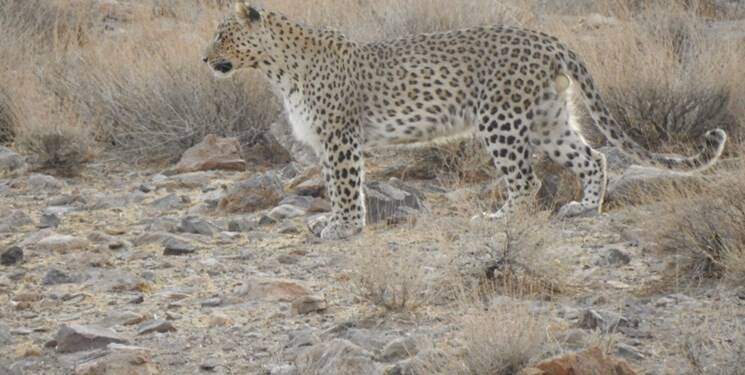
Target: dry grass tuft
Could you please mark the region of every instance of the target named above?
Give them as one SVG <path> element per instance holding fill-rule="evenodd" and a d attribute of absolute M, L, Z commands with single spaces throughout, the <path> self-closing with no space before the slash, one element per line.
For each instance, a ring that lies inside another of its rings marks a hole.
<path fill-rule="evenodd" d="M 352 289 L 360 297 L 390 312 L 411 312 L 426 304 L 431 295 L 430 286 L 427 281 L 427 267 L 421 264 L 422 255 L 417 253 L 421 250 L 409 246 L 383 245 L 368 244 L 358 252 L 353 261 Z"/>
<path fill-rule="evenodd" d="M 701 192 L 679 191 L 679 195 L 670 198 L 660 204 L 654 215 L 646 218 L 648 234 L 655 238 L 660 249 L 677 254 L 677 271 L 690 280 L 699 281 L 706 279 L 722 279 L 738 283 L 745 281 L 745 197 L 745 174 L 739 171 L 729 175 L 723 175 L 716 184 L 705 188 Z"/>
<path fill-rule="evenodd" d="M 492 302 L 483 308 L 475 309 L 462 318 L 462 329 L 464 346 L 462 355 L 458 358 L 453 358 L 448 373 L 455 374 L 473 374 L 506 375 L 515 374 L 531 362 L 542 359 L 556 353 L 558 349 L 555 341 L 550 334 L 550 323 L 546 318 L 530 311 L 527 302 L 520 302 L 510 299 L 499 299 Z"/>

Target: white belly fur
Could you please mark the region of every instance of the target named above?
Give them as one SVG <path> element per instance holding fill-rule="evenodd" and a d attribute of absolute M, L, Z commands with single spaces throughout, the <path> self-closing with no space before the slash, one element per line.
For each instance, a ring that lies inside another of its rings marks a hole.
<path fill-rule="evenodd" d="M 322 150 L 322 145 L 319 136 L 315 133 L 313 124 L 311 123 L 312 113 L 307 111 L 302 97 L 296 98 L 284 98 L 284 106 L 287 113 L 288 119 L 291 126 L 294 137 L 299 141 L 309 145 L 318 155 Z"/>

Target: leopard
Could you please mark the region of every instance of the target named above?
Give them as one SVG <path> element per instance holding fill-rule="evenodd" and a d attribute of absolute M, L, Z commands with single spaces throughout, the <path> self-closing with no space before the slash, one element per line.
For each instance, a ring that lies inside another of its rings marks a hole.
<path fill-rule="evenodd" d="M 722 155 L 728 135 L 721 129 L 707 130 L 693 156 L 674 156 L 651 152 L 630 137 L 613 117 L 585 63 L 575 52 L 557 38 L 543 32 L 505 25 L 478 26 L 456 30 L 410 35 L 384 41 L 356 42 L 337 30 L 297 22 L 278 12 L 269 11 L 239 0 L 218 27 L 203 56 L 203 61 L 217 78 L 226 78 L 241 70 L 259 71 L 282 102 L 295 138 L 311 147 L 319 157 L 322 176 L 332 208 L 318 233 L 322 239 L 339 240 L 358 234 L 366 223 L 363 157 L 366 150 L 387 145 L 421 144 L 462 134 L 470 134 L 481 142 L 496 168 L 496 175 L 506 182 L 506 199 L 496 212 L 478 214 L 488 218 L 507 218 L 518 208 L 531 201 L 541 186 L 532 164 L 532 155 L 542 155 L 570 170 L 581 181 L 582 199 L 563 205 L 556 215 L 566 218 L 602 211 L 607 184 L 606 157 L 589 144 L 577 123 L 574 99 L 583 103 L 593 124 L 612 146 L 643 165 L 685 173 L 700 171 L 712 166 Z"/>

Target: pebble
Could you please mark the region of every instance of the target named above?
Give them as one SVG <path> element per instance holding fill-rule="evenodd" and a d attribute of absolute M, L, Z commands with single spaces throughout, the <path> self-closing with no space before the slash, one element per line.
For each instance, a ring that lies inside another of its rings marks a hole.
<path fill-rule="evenodd" d="M 176 330 L 175 326 L 170 322 L 166 320 L 151 320 L 140 325 L 137 330 L 137 335 L 143 335 L 155 332 L 163 333 L 170 332 L 175 332 Z"/>
<path fill-rule="evenodd" d="M 23 251 L 20 247 L 16 246 L 12 246 L 4 251 L 0 256 L 0 264 L 7 266 L 13 265 L 18 263 L 23 260 L 24 255 Z"/>

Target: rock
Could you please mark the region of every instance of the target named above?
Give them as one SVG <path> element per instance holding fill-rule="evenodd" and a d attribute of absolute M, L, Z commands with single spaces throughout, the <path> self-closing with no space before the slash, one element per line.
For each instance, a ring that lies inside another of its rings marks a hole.
<path fill-rule="evenodd" d="M 274 278 L 264 278 L 254 277 L 247 280 L 245 284 L 238 290 L 238 294 L 242 297 L 257 300 L 271 301 L 290 302 L 295 300 L 301 297 L 310 295 L 311 291 L 305 286 L 294 280 Z"/>
<path fill-rule="evenodd" d="M 151 202 L 150 206 L 164 211 L 173 210 L 180 208 L 185 204 L 178 195 L 174 193 L 171 193 L 167 195 L 156 199 Z"/>
<path fill-rule="evenodd" d="M 311 202 L 311 204 L 307 211 L 310 213 L 320 213 L 327 212 L 331 211 L 331 204 L 328 200 L 320 198 L 314 198 Z"/>
<path fill-rule="evenodd" d="M 47 202 L 48 206 L 56 207 L 61 206 L 68 206 L 81 200 L 80 195 L 76 194 L 65 194 L 50 198 Z"/>
<path fill-rule="evenodd" d="M 21 227 L 28 225 L 33 224 L 32 219 L 24 212 L 20 210 L 15 210 L 8 213 L 4 212 L 0 213 L 0 233 L 14 233 L 20 230 Z"/>
<path fill-rule="evenodd" d="M 319 177 L 304 180 L 293 187 L 292 192 L 295 194 L 302 196 L 320 197 L 324 197 L 326 192 L 325 184 L 323 179 Z"/>
<path fill-rule="evenodd" d="M 270 125 L 269 132 L 273 137 L 290 155 L 293 160 L 302 165 L 316 165 L 319 161 L 314 151 L 307 145 L 299 141 L 293 136 L 290 124 L 288 123 L 286 114 L 282 114 L 277 121 Z"/>
<path fill-rule="evenodd" d="M 298 372 L 296 367 L 292 365 L 282 365 L 280 366 L 276 366 L 270 369 L 269 371 L 269 375 L 298 375 Z"/>
<path fill-rule="evenodd" d="M 103 194 L 99 193 L 94 196 L 94 201 L 90 208 L 90 209 L 95 210 L 107 209 L 124 208 L 130 204 L 130 200 L 129 196 L 125 195 L 121 195 Z"/>
<path fill-rule="evenodd" d="M 0 146 L 0 176 L 11 176 L 21 174 L 26 170 L 27 166 L 24 158 L 10 149 L 4 146 Z"/>
<path fill-rule="evenodd" d="M 373 360 L 371 354 L 347 340 L 339 339 L 334 340 L 314 346 L 300 354 L 296 360 L 295 364 L 299 374 L 311 373 L 329 375 L 344 375 L 377 374 L 382 372 Z"/>
<path fill-rule="evenodd" d="M 175 326 L 169 321 L 165 320 L 150 320 L 152 321 L 145 322 L 140 325 L 137 330 L 137 335 L 143 335 L 155 332 L 163 333 L 170 332 L 175 332 L 176 330 Z"/>
<path fill-rule="evenodd" d="M 81 250 L 86 248 L 89 244 L 87 240 L 85 239 L 69 235 L 52 234 L 52 235 L 46 237 L 37 242 L 37 246 L 41 249 L 56 252 L 64 253 L 75 250 Z"/>
<path fill-rule="evenodd" d="M 200 172 L 195 172 L 180 174 L 168 177 L 163 176 L 156 178 L 153 182 L 154 188 L 175 189 L 192 189 L 201 188 L 209 184 L 212 179 L 216 176 L 215 172 L 202 171 Z"/>
<path fill-rule="evenodd" d="M 80 281 L 80 277 L 76 276 L 70 275 L 56 268 L 51 268 L 45 275 L 42 280 L 42 285 L 54 285 L 65 284 L 76 283 Z"/>
<path fill-rule="evenodd" d="M 399 338 L 390 342 L 384 347 L 380 357 L 381 360 L 387 362 L 393 362 L 416 355 L 418 351 L 417 343 L 414 339 L 410 337 Z"/>
<path fill-rule="evenodd" d="M 248 232 L 253 230 L 259 227 L 260 225 L 258 216 L 242 216 L 238 217 L 234 217 L 228 221 L 228 230 L 232 232 Z"/>
<path fill-rule="evenodd" d="M 163 241 L 163 245 L 164 249 L 163 255 L 169 256 L 174 255 L 187 255 L 196 252 L 197 248 L 196 244 L 192 241 L 182 238 L 174 236 L 169 236 Z"/>
<path fill-rule="evenodd" d="M 59 330 L 56 336 L 57 345 L 56 350 L 61 353 L 68 353 L 94 349 L 106 347 L 109 343 L 116 343 L 125 344 L 129 341 L 125 337 L 110 329 L 91 325 L 86 325 L 73 324 L 69 325 L 63 325 Z"/>
<path fill-rule="evenodd" d="M 151 357 L 149 350 L 145 348 L 115 344 L 109 344 L 104 352 L 89 357 L 90 359 L 79 364 L 75 368 L 75 375 L 155 375 L 160 374 L 160 370 Z"/>
<path fill-rule="evenodd" d="M 59 180 L 52 176 L 41 174 L 33 174 L 29 176 L 27 184 L 29 189 L 33 194 L 48 193 L 54 193 L 58 192 L 65 186 L 64 182 Z"/>
<path fill-rule="evenodd" d="M 16 371 L 8 368 L 2 365 L 0 365 L 0 375 L 21 375 Z"/>
<path fill-rule="evenodd" d="M 10 327 L 4 323 L 0 321 L 0 349 L 4 346 L 9 345 L 13 343 L 13 340 Z"/>
<path fill-rule="evenodd" d="M 272 172 L 266 172 L 238 182 L 231 186 L 220 201 L 219 204 L 220 209 L 230 212 L 252 212 L 272 207 L 276 205 L 284 196 L 282 184 L 278 176 Z"/>
<path fill-rule="evenodd" d="M 396 215 L 399 208 L 403 207 L 407 207 L 415 209 L 422 209 L 423 205 L 420 198 L 420 194 L 416 194 L 412 187 L 404 190 L 391 184 L 383 182 L 372 182 L 364 185 L 367 210 L 367 223 L 374 223 L 386 220 Z"/>
<path fill-rule="evenodd" d="M 146 317 L 136 312 L 124 310 L 126 311 L 113 311 L 107 316 L 96 324 L 97 325 L 102 327 L 107 328 L 113 327 L 117 325 L 132 325 L 141 323 Z"/>
<path fill-rule="evenodd" d="M 114 292 L 135 291 L 143 285 L 143 280 L 131 273 L 120 269 L 106 269 L 104 270 L 94 269 L 87 272 L 85 286 L 97 291 L 108 292 Z"/>
<path fill-rule="evenodd" d="M 653 194 L 666 186 L 676 185 L 693 187 L 702 186 L 706 183 L 706 177 L 699 175 L 692 175 L 648 167 L 633 165 L 624 171 L 620 177 L 612 178 L 609 181 L 606 196 L 606 200 L 610 203 L 616 202 L 620 203 L 637 201 L 639 194 Z"/>
<path fill-rule="evenodd" d="M 174 169 L 178 173 L 212 170 L 225 170 L 244 171 L 246 168 L 246 162 L 240 158 L 240 144 L 237 138 L 222 138 L 210 133 L 201 142 L 185 151 Z"/>
<path fill-rule="evenodd" d="M 10 266 L 15 264 L 23 260 L 23 255 L 24 257 L 23 251 L 20 247 L 16 246 L 12 246 L 4 251 L 0 256 L 0 264 L 6 266 Z"/>
<path fill-rule="evenodd" d="M 595 347 L 579 353 L 571 353 L 545 360 L 533 365 L 531 365 L 519 372 L 518 375 L 596 375 L 600 374 L 627 375 L 635 375 L 637 374 L 626 362 L 604 354 L 599 348 Z"/>
<path fill-rule="evenodd" d="M 201 302 L 200 301 L 200 306 L 205 307 L 217 307 L 221 305 L 223 301 L 222 302 L 222 298 L 218 297 L 214 297 L 208 299 Z"/>
<path fill-rule="evenodd" d="M 630 263 L 631 259 L 630 255 L 626 252 L 616 247 L 602 248 L 598 252 L 599 259 L 595 261 L 595 265 L 600 266 L 621 266 L 626 265 Z"/>
<path fill-rule="evenodd" d="M 289 218 L 293 218 L 303 216 L 306 214 L 306 210 L 300 207 L 295 206 L 287 204 L 283 204 L 274 208 L 266 215 L 276 221 L 280 221 Z"/>
<path fill-rule="evenodd" d="M 302 296 L 292 301 L 292 312 L 295 314 L 306 314 L 319 311 L 324 311 L 327 307 L 326 299 L 322 296 L 308 295 L 306 296 Z"/>
<path fill-rule="evenodd" d="M 47 214 L 42 214 L 39 222 L 36 226 L 41 229 L 48 228 L 55 228 L 59 226 L 60 222 L 60 217 L 53 213 L 49 213 Z"/>
<path fill-rule="evenodd" d="M 195 216 L 186 216 L 181 222 L 177 229 L 181 232 L 188 233 L 199 234 L 208 236 L 212 236 L 216 233 L 220 232 L 221 230 L 218 226 L 211 222 L 203 218 Z"/>
<path fill-rule="evenodd" d="M 428 349 L 417 354 L 416 356 L 402 360 L 386 370 L 382 375 L 421 375 L 435 373 L 448 373 L 446 372 L 438 372 L 438 370 L 445 370 L 452 359 L 444 352 L 434 349 Z"/>
<path fill-rule="evenodd" d="M 617 330 L 620 328 L 635 328 L 638 326 L 638 322 L 634 322 L 619 314 L 612 312 L 592 309 L 588 309 L 583 312 L 580 318 L 578 325 L 581 328 L 594 330 L 597 329 L 604 333 L 612 332 Z"/>

